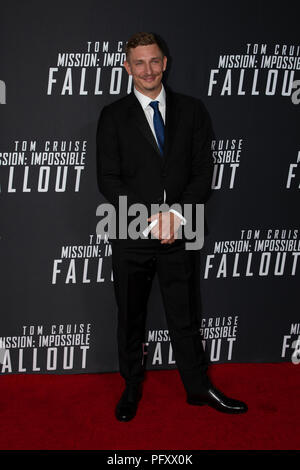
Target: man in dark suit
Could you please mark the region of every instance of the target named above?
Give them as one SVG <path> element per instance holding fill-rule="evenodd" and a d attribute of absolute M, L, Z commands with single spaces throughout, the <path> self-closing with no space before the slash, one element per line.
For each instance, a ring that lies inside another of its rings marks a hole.
<path fill-rule="evenodd" d="M 187 394 L 187 402 L 192 405 L 208 405 L 220 411 L 231 413 L 241 413 L 247 411 L 247 406 L 242 402 L 227 397 L 213 386 L 207 374 L 208 363 L 203 350 L 199 329 L 200 307 L 200 289 L 197 271 L 199 250 L 185 250 L 185 236 L 179 236 L 180 231 L 189 221 L 195 229 L 196 206 L 206 202 L 210 194 L 213 165 L 211 152 L 212 128 L 209 116 L 202 101 L 173 92 L 162 84 L 162 77 L 167 65 L 167 59 L 161 39 L 150 33 L 137 33 L 127 42 L 125 68 L 133 76 L 134 92 L 102 109 L 97 130 L 97 173 L 99 190 L 117 211 L 117 221 L 120 216 L 119 198 L 126 195 L 128 207 L 138 203 L 147 208 L 149 216 L 140 223 L 141 238 L 112 238 L 112 262 L 115 292 L 118 309 L 118 344 L 120 372 L 127 384 L 114 413 L 119 421 L 129 421 L 135 416 L 142 391 L 144 372 L 142 345 L 145 340 L 145 322 L 148 300 L 154 275 L 157 272 L 176 364 Z M 192 205 L 192 220 L 187 221 L 184 210 L 186 204 Z M 167 209 L 158 210 L 153 205 L 168 204 Z"/>

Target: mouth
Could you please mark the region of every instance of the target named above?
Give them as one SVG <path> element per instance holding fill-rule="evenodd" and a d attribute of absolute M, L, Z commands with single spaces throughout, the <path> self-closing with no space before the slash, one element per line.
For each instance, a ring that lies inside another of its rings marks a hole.
<path fill-rule="evenodd" d="M 143 77 L 143 80 L 147 82 L 151 82 L 155 80 L 157 78 L 155 76 L 152 76 L 148 77 Z"/>

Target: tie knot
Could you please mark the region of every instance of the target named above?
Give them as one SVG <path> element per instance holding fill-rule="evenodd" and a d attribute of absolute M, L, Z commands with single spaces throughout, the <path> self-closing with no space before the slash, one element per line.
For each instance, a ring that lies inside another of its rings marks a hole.
<path fill-rule="evenodd" d="M 152 107 L 154 111 L 158 110 L 158 107 L 159 101 L 152 101 L 151 103 L 150 101 L 150 106 Z"/>

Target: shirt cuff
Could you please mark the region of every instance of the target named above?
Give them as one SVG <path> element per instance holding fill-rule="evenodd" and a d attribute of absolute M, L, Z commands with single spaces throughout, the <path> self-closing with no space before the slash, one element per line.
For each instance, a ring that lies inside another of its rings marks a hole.
<path fill-rule="evenodd" d="M 181 219 L 181 225 L 185 225 L 187 222 L 185 218 L 177 211 L 173 209 L 170 209 L 169 212 L 172 212 L 176 215 Z"/>

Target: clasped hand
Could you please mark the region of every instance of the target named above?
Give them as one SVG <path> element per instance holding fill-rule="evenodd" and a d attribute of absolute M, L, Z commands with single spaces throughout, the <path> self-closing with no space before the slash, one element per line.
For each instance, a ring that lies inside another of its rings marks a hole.
<path fill-rule="evenodd" d="M 170 244 L 174 242 L 178 235 L 178 229 L 181 224 L 181 219 L 177 215 L 172 212 L 166 211 L 168 212 L 160 212 L 153 215 L 146 220 L 150 222 L 154 220 L 158 219 L 158 223 L 151 229 L 151 233 L 157 238 L 161 240 L 161 244 Z"/>

